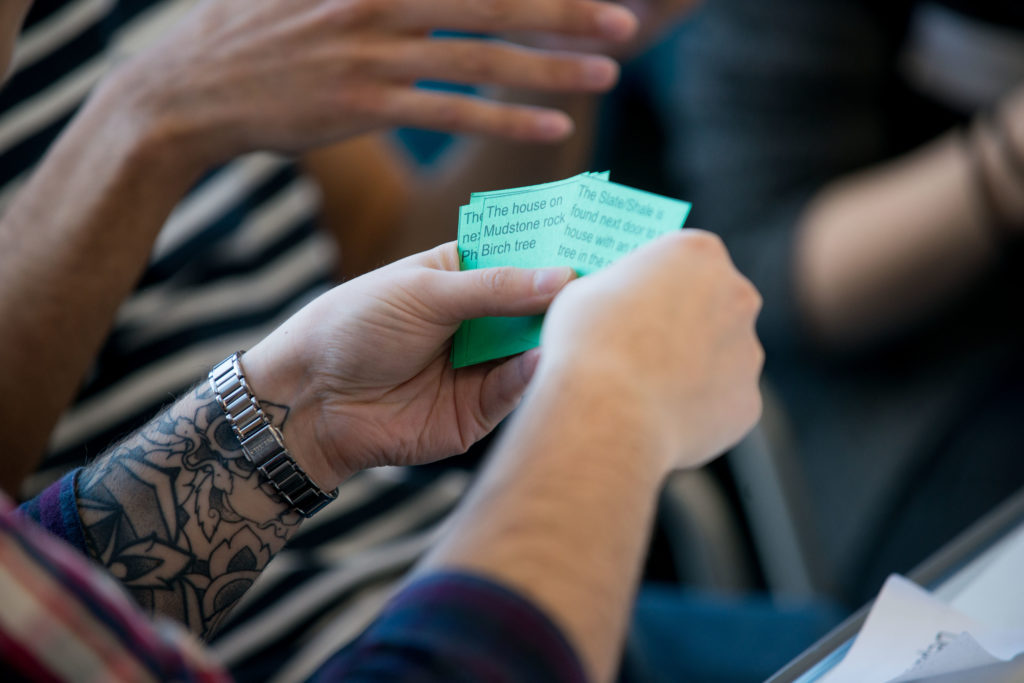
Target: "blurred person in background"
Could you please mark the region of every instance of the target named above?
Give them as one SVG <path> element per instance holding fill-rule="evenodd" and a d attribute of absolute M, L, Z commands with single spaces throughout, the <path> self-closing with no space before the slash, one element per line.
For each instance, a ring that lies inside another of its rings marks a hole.
<path fill-rule="evenodd" d="M 768 354 L 766 377 L 781 399 L 793 430 L 795 453 L 810 494 L 810 510 L 830 591 L 853 607 L 873 595 L 889 572 L 907 570 L 1024 484 L 1024 459 L 1019 458 L 1020 416 L 1024 410 L 1024 327 L 1017 312 L 1022 285 L 1021 251 L 1024 217 L 1024 4 L 1010 0 L 875 1 L 871 0 L 717 0 L 703 6 L 676 57 L 678 81 L 662 94 L 669 110 L 670 162 L 695 206 L 694 219 L 717 230 L 766 299 L 760 328 Z"/>
<path fill-rule="evenodd" d="M 1 349 L 5 424 L 18 426 L 3 464 L 4 486 L 15 491 L 49 439 L 47 458 L 19 489 L 30 496 L 154 415 L 169 396 L 185 391 L 199 372 L 234 349 L 247 347 L 327 287 L 340 270 L 351 274 L 450 237 L 455 207 L 472 191 L 553 179 L 584 169 L 597 93 L 613 85 L 617 68 L 606 58 L 529 51 L 473 40 L 424 40 L 423 29 L 507 30 L 533 46 L 596 50 L 628 56 L 690 3 L 628 3 L 642 14 L 639 30 L 621 13 L 598 24 L 595 4 L 561 2 L 542 13 L 523 5 L 484 17 L 453 1 L 424 15 L 375 15 L 373 2 L 334 3 L 335 17 L 318 1 L 303 4 L 124 0 L 41 0 L 33 6 L 0 103 L 0 202 L 5 216 L 0 228 L 0 307 L 9 322 Z M 215 645 L 239 675 L 266 676 L 287 661 L 310 661 L 305 645 L 323 655 L 324 641 L 311 642 L 308 629 L 333 615 L 332 644 L 341 644 L 358 632 L 424 548 L 470 481 L 462 471 L 369 471 L 346 483 L 339 500 L 291 542 Z M 555 148 L 472 140 L 456 147 L 439 173 L 413 175 L 380 139 L 366 138 L 303 157 L 305 172 L 290 156 L 379 126 L 404 124 L 551 142 L 567 138 L 574 124 L 554 106 L 574 116 L 577 135 Z M 528 107 L 413 90 L 408 83 L 423 78 L 504 85 Z M 530 91 L 578 91 L 569 95 L 523 94 Z M 287 16 L 289 31 L 268 31 Z M 573 34 L 574 38 L 542 36 L 544 30 Z M 76 390 L 75 404 L 52 426 Z M 26 2 L 5 5 L 24 12 Z"/>

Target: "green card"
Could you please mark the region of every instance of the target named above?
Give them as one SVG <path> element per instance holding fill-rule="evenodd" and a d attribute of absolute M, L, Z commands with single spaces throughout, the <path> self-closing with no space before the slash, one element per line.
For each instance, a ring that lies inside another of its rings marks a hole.
<path fill-rule="evenodd" d="M 503 266 L 530 268 L 570 266 L 583 276 L 605 267 L 642 245 L 666 233 L 681 229 L 691 208 L 690 204 L 610 182 L 608 172 L 582 174 L 565 180 L 528 187 L 472 194 L 470 203 L 460 209 L 458 240 L 461 268 L 465 270 Z M 466 321 L 455 334 L 452 353 L 453 366 L 457 368 L 521 353 L 539 344 L 543 316 L 511 318 L 484 318 Z"/>

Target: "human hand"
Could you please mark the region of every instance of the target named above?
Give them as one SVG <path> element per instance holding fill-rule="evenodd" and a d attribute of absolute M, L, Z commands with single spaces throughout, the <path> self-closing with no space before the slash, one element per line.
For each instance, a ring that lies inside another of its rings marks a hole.
<path fill-rule="evenodd" d="M 454 370 L 450 361 L 450 340 L 461 321 L 475 317 L 528 315 L 543 312 L 556 294 L 575 275 L 569 267 L 539 270 L 500 268 L 461 272 L 454 242 L 390 265 L 338 287 L 310 304 L 249 352 L 242 361 L 255 394 L 263 400 L 288 406 L 290 412 L 284 427 L 285 441 L 315 482 L 328 490 L 358 470 L 376 466 L 422 464 L 462 452 L 492 430 L 517 404 L 536 367 L 537 351 L 499 362 Z"/>
<path fill-rule="evenodd" d="M 630 10 L 638 18 L 638 29 L 631 40 L 624 42 L 617 42 L 549 35 L 536 35 L 519 37 L 518 41 L 546 49 L 589 53 L 606 54 L 617 59 L 628 59 L 636 56 L 651 46 L 662 36 L 675 26 L 694 9 L 700 0 L 622 0 L 618 3 Z"/>
<path fill-rule="evenodd" d="M 404 125 L 458 132 L 482 133 L 522 140 L 552 141 L 569 135 L 573 124 L 562 112 L 493 102 L 458 94 L 419 90 L 413 83 L 426 79 L 542 90 L 600 92 L 613 87 L 618 67 L 607 57 L 553 53 L 477 39 L 434 39 L 427 36 L 430 29 L 443 28 L 471 32 L 530 31 L 621 41 L 631 40 L 636 28 L 635 16 L 612 3 L 589 0 L 494 0 L 484 3 L 473 0 L 334 0 L 204 0 L 156 46 L 123 67 L 115 78 L 128 99 L 147 115 L 160 121 L 159 130 L 174 138 L 176 153 L 199 157 L 207 165 L 256 148 L 296 153 L 379 127 Z"/>
<path fill-rule="evenodd" d="M 734 267 L 721 241 L 710 233 L 687 230 L 656 240 L 604 270 L 568 285 L 555 301 L 547 315 L 542 337 L 543 352 L 536 380 L 538 387 L 552 387 L 568 402 L 575 396 L 612 395 L 623 412 L 639 419 L 672 458 L 671 467 L 697 467 L 737 442 L 757 420 L 761 407 L 758 380 L 764 357 L 754 326 L 761 303 L 757 291 Z"/>

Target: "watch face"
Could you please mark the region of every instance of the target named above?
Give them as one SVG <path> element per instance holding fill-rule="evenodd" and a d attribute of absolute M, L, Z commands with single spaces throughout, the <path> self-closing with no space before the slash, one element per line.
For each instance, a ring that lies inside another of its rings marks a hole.
<path fill-rule="evenodd" d="M 249 392 L 239 360 L 242 352 L 237 352 L 216 366 L 209 374 L 210 383 L 218 403 L 225 412 L 226 418 L 239 442 L 244 455 L 285 501 L 306 517 L 310 517 L 337 497 L 337 489 L 330 493 L 322 491 L 306 474 L 287 450 L 280 431 L 268 420 L 257 399 Z M 248 413 L 254 413 L 246 424 L 239 426 L 239 418 Z"/>

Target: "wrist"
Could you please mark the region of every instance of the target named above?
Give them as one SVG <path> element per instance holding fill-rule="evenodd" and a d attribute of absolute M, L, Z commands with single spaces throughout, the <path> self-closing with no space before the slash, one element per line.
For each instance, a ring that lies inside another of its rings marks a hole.
<path fill-rule="evenodd" d="M 328 450 L 319 436 L 323 428 L 324 416 L 323 401 L 316 387 L 311 364 L 306 357 L 303 343 L 293 343 L 294 336 L 286 334 L 274 334 L 262 341 L 243 355 L 242 362 L 250 388 L 262 403 L 272 405 L 275 425 L 280 429 L 286 446 L 294 459 L 316 485 L 326 492 L 332 490 L 359 470 L 355 467 L 349 467 L 344 458 Z"/>
<path fill-rule="evenodd" d="M 293 510 L 309 518 L 337 497 L 337 487 L 327 492 L 313 481 L 306 470 L 285 445 L 279 423 L 282 427 L 288 414 L 280 415 L 283 406 L 267 404 L 257 398 L 241 363 L 242 352 L 237 352 L 215 366 L 208 375 L 209 385 L 247 461 L 251 464 L 265 491 L 270 497 L 288 504 Z M 270 416 L 274 410 L 279 412 L 277 422 Z"/>
<path fill-rule="evenodd" d="M 547 362 L 543 355 L 541 365 L 537 371 L 527 399 L 527 407 L 539 410 L 541 415 L 558 429 L 564 428 L 604 446 L 617 443 L 618 449 L 604 447 L 596 450 L 621 460 L 623 450 L 635 453 L 638 459 L 628 464 L 639 468 L 658 485 L 676 466 L 678 452 L 682 446 L 674 431 L 671 416 L 666 415 L 664 405 L 656 402 L 649 386 L 624 367 L 595 358 L 595 362 Z"/>

